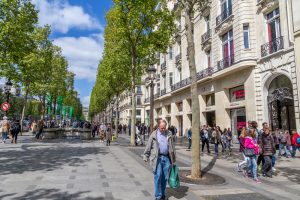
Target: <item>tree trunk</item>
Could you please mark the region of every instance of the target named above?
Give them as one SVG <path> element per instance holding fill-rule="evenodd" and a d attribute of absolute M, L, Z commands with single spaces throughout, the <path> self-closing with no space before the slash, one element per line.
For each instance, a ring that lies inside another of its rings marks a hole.
<path fill-rule="evenodd" d="M 192 111 L 192 159 L 191 174 L 192 178 L 199 178 L 202 176 L 201 171 L 200 149 L 200 145 L 199 141 L 200 141 L 199 135 L 200 119 L 200 110 L 198 94 L 197 87 L 197 75 L 195 59 L 195 52 L 194 39 L 193 32 L 194 24 L 192 20 L 193 15 L 192 8 L 186 8 L 184 14 L 186 25 L 186 33 L 188 46 L 187 51 L 189 65 L 191 80 L 191 89 Z"/>
<path fill-rule="evenodd" d="M 53 112 L 55 118 L 56 113 L 57 99 L 55 96 L 53 106 Z"/>
<path fill-rule="evenodd" d="M 28 94 L 29 92 L 27 88 L 26 90 L 24 99 L 24 103 L 22 111 L 21 120 L 20 124 L 21 128 L 21 131 L 20 132 L 22 137 L 23 129 L 23 123 L 25 112 L 26 107 L 27 103 Z"/>
<path fill-rule="evenodd" d="M 117 92 L 116 99 L 116 115 L 115 120 L 116 130 L 115 128 L 116 132 L 116 134 L 115 132 L 116 137 L 118 137 L 118 124 L 119 118 L 118 111 L 119 101 L 118 103 L 119 95 Z"/>
<path fill-rule="evenodd" d="M 132 103 L 132 107 L 131 124 L 131 145 L 134 146 L 135 146 L 135 139 L 136 129 L 135 125 L 136 121 L 136 111 L 135 94 L 135 78 L 136 61 L 136 57 L 134 53 L 132 56 L 132 69 L 131 74 L 132 72 L 131 81 L 131 87 Z"/>

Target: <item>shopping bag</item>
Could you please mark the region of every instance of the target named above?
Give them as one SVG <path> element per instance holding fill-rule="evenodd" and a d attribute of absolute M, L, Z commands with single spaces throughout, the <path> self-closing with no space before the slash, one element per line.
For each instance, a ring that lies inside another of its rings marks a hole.
<path fill-rule="evenodd" d="M 172 165 L 169 178 L 169 184 L 170 188 L 176 189 L 177 188 L 180 186 L 179 173 L 179 169 L 176 165 Z"/>

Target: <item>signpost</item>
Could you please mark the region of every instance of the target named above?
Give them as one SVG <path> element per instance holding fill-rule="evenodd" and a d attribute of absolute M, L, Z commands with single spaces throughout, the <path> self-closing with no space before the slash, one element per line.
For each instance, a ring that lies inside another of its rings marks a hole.
<path fill-rule="evenodd" d="M 1 109 L 6 112 L 9 110 L 10 106 L 11 105 L 7 102 L 3 103 L 2 102 Z"/>

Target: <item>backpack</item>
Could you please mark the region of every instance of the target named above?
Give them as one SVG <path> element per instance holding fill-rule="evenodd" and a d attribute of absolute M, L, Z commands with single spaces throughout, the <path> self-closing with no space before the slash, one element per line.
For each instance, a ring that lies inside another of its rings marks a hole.
<path fill-rule="evenodd" d="M 300 145 L 300 137 L 297 137 L 296 140 L 296 144 Z"/>

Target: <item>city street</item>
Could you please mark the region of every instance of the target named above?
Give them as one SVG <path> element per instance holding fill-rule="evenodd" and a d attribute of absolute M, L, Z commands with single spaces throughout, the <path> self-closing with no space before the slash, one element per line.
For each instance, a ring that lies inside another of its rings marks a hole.
<path fill-rule="evenodd" d="M 150 168 L 144 165 L 141 157 L 144 147 L 138 147 L 132 148 L 128 146 L 129 136 L 120 135 L 117 142 L 113 142 L 109 148 L 97 140 L 89 141 L 82 141 L 78 139 L 57 140 L 37 142 L 30 136 L 21 136 L 18 145 L 6 144 L 1 144 L 0 149 L 1 156 L 0 171 L 1 180 L 0 199 L 92 199 L 118 199 L 129 200 L 153 199 L 153 177 Z M 261 178 L 263 183 L 258 184 L 236 172 L 236 164 L 239 159 L 239 155 L 235 151 L 231 157 L 221 156 L 217 159 L 213 156 L 204 155 L 202 159 L 202 169 L 207 172 L 220 175 L 227 181 L 223 184 L 198 186 L 181 183 L 181 187 L 176 190 L 168 189 L 167 193 L 170 199 L 181 199 L 185 200 L 204 199 L 298 199 L 300 195 L 300 180 L 299 176 L 300 168 L 299 156 L 295 159 L 281 159 L 276 167 L 278 171 L 273 179 Z M 181 169 L 189 169 L 190 162 L 190 152 L 183 146 L 177 145 L 177 152 L 178 164 Z"/>

